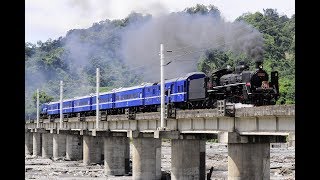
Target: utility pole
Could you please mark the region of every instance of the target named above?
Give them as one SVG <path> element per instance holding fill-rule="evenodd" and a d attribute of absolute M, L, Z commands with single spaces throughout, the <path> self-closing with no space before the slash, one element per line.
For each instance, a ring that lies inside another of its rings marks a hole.
<path fill-rule="evenodd" d="M 164 71 L 163 73 L 164 67 L 164 61 L 163 48 L 163 44 L 160 44 L 160 70 L 161 82 L 161 86 L 160 84 L 161 88 L 161 127 L 162 131 L 164 128 L 164 124 L 165 122 L 164 123 L 165 109 L 165 91 L 164 93 L 165 89 L 164 76 Z"/>
<path fill-rule="evenodd" d="M 39 89 L 37 89 L 37 100 L 36 104 L 37 108 L 37 128 L 39 128 Z"/>
<path fill-rule="evenodd" d="M 100 128 L 99 127 L 99 91 L 100 81 L 100 77 L 99 68 L 97 68 L 96 71 L 96 129 Z"/>
<path fill-rule="evenodd" d="M 63 97 L 63 81 L 60 81 L 60 129 L 62 129 L 62 125 L 63 115 L 63 99 L 62 101 Z"/>

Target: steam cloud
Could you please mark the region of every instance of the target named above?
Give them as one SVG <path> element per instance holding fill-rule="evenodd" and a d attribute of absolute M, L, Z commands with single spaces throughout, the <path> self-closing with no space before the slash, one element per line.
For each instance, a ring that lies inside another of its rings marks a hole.
<path fill-rule="evenodd" d="M 89 86 L 89 79 L 83 78 L 84 68 L 89 66 L 93 57 L 99 57 L 99 52 L 105 63 L 116 59 L 121 60 L 125 65 L 129 66 L 129 71 L 133 71 L 144 76 L 143 81 L 160 81 L 160 43 L 164 44 L 164 55 L 165 63 L 172 62 L 165 67 L 165 78 L 168 79 L 182 76 L 189 72 L 196 71 L 197 62 L 201 54 L 208 49 L 213 49 L 230 50 L 236 53 L 245 53 L 251 58 L 257 61 L 262 61 L 263 49 L 263 38 L 261 33 L 243 22 L 226 22 L 222 19 L 211 14 L 203 15 L 195 14 L 191 15 L 183 12 L 168 14 L 165 7 L 152 3 L 152 8 L 159 16 L 141 20 L 130 21 L 128 25 L 122 28 L 115 27 L 110 24 L 110 35 L 117 39 L 121 39 L 120 47 L 102 47 L 98 45 L 100 43 L 87 43 L 81 40 L 81 29 L 67 35 L 64 42 L 64 46 L 67 56 L 62 57 L 63 62 L 65 63 L 69 70 L 68 78 L 73 82 L 73 87 L 69 84 L 69 91 L 64 92 L 64 96 L 74 97 L 76 95 L 85 95 L 91 93 Z M 57 74 L 43 69 L 26 69 L 25 75 L 26 97 L 31 100 L 31 93 L 38 88 L 57 99 L 59 95 L 59 83 Z M 75 5 L 80 6 L 84 14 L 89 12 L 86 11 L 92 8 L 92 4 L 88 6 L 89 1 L 83 1 L 83 4 L 79 4 L 72 0 L 70 5 Z M 52 79 L 50 89 L 44 89 L 44 84 Z M 37 57 L 33 57 L 26 63 L 38 63 Z M 75 94 L 75 89 L 80 91 Z M 172 50 L 172 52 L 166 52 L 166 50 Z M 78 77 L 78 81 L 75 81 L 75 77 Z M 148 12 L 143 10 L 140 6 L 141 11 Z M 102 43 L 105 39 L 100 39 Z M 40 67 L 31 65 L 30 67 Z"/>
<path fill-rule="evenodd" d="M 160 77 L 160 43 L 164 44 L 164 58 L 167 63 L 171 61 L 172 63 L 165 67 L 165 78 L 167 79 L 182 76 L 189 72 L 196 71 L 196 64 L 201 54 L 207 49 L 211 49 L 230 50 L 235 53 L 246 53 L 251 58 L 256 61 L 262 61 L 263 49 L 263 38 L 261 33 L 243 22 L 226 22 L 222 19 L 216 17 L 211 14 L 205 15 L 181 13 L 173 13 L 157 17 L 150 18 L 150 20 L 142 24 L 138 22 L 131 23 L 122 37 L 122 47 L 124 59 L 131 67 L 139 72 L 143 72 L 145 81 L 159 81 Z M 166 50 L 171 50 L 174 52 L 166 52 Z"/>

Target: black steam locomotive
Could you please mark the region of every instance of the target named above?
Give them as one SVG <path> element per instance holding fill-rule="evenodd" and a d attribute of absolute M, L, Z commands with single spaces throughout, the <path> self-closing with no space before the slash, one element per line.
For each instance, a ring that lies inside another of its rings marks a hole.
<path fill-rule="evenodd" d="M 270 82 L 268 73 L 263 69 L 262 62 L 256 62 L 256 71 L 249 71 L 249 66 L 243 62 L 240 62 L 233 70 L 230 67 L 218 70 L 212 73 L 212 75 L 207 78 L 207 96 L 209 100 L 220 100 L 225 99 L 230 102 L 234 103 L 253 104 L 257 106 L 266 105 L 274 105 L 279 97 L 278 71 L 273 71 L 270 73 L 271 77 Z"/>

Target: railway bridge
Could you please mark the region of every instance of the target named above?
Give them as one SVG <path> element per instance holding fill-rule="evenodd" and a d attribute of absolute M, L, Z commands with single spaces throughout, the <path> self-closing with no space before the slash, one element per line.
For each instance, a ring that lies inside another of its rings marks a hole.
<path fill-rule="evenodd" d="M 97 122 L 95 116 L 64 118 L 62 122 L 57 119 L 45 119 L 38 122 L 28 120 L 25 124 L 25 154 L 56 159 L 62 157 L 72 160 L 83 160 L 84 164 L 104 162 L 105 175 L 126 175 L 129 170 L 129 154 L 130 140 L 132 144 L 132 176 L 134 180 L 147 179 L 161 179 L 161 138 L 171 139 L 171 179 L 206 179 L 205 144 L 207 139 L 217 138 L 219 142 L 228 143 L 228 179 L 270 179 L 270 143 L 287 142 L 288 140 L 293 143 L 295 139 L 295 105 L 274 105 L 270 106 L 252 107 L 234 109 L 230 112 L 224 109 L 177 110 L 171 118 L 166 118 L 165 129 L 160 129 L 160 112 L 120 115 L 105 115 L 101 114 Z"/>

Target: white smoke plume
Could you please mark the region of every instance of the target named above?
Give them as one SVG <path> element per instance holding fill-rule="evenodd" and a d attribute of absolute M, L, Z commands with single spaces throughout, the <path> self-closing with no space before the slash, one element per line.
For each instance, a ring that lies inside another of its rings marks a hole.
<path fill-rule="evenodd" d="M 164 56 L 167 63 L 171 61 L 169 65 L 165 67 L 165 78 L 167 79 L 181 76 L 189 72 L 196 71 L 196 64 L 201 54 L 207 49 L 231 50 L 235 53 L 245 53 L 254 60 L 261 61 L 263 52 L 263 38 L 261 33 L 243 22 L 226 22 L 222 19 L 216 17 L 211 14 L 206 15 L 182 13 L 173 13 L 151 18 L 150 20 L 144 23 L 135 22 L 130 24 L 122 38 L 123 54 L 125 62 L 129 64 L 134 69 L 144 74 L 145 80 L 159 81 L 160 77 L 160 44 L 163 43 L 165 51 L 172 50 L 172 52 L 165 52 Z"/>

